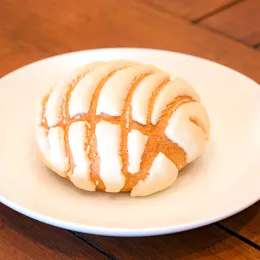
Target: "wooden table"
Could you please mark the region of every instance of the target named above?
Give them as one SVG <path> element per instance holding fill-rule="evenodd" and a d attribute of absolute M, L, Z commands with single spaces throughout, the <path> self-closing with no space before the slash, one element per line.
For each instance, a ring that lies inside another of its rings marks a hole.
<path fill-rule="evenodd" d="M 213 60 L 238 70 L 260 83 L 260 0 L 125 0 L 48 0 L 44 1 L 28 0 L 0 0 L 0 77 L 9 72 L 19 67 L 37 60 L 61 53 L 85 49 L 105 47 L 145 47 L 166 49 L 190 54 Z M 80 234 L 60 229 L 40 223 L 15 212 L 3 205 L 0 205 L 0 259 L 6 260 L 29 259 L 172 259 L 260 259 L 260 202 L 248 209 L 228 219 L 212 225 L 194 230 L 166 236 L 142 238 L 113 238 Z"/>

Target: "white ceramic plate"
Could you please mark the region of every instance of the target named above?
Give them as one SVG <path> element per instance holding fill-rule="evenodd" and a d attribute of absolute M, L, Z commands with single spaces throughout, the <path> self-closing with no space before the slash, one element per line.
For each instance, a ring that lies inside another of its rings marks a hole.
<path fill-rule="evenodd" d="M 97 234 L 120 236 L 144 236 L 171 233 L 194 228 L 214 222 L 241 211 L 260 199 L 260 88 L 258 84 L 246 77 L 228 68 L 206 60 L 182 54 L 164 51 L 144 49 L 100 49 L 67 54 L 46 59 L 24 67 L 0 79 L 0 166 L 0 201 L 12 208 L 28 216 L 53 225 L 76 231 Z M 45 89 L 61 75 L 70 71 L 79 65 L 96 60 L 108 60 L 122 58 L 153 64 L 175 76 L 183 77 L 194 86 L 201 96 L 210 116 L 212 128 L 211 139 L 203 156 L 182 171 L 174 185 L 167 190 L 145 198 L 131 198 L 126 194 L 89 193 L 77 189 L 70 183 L 48 170 L 37 157 L 35 139 L 35 118 L 36 104 Z"/>

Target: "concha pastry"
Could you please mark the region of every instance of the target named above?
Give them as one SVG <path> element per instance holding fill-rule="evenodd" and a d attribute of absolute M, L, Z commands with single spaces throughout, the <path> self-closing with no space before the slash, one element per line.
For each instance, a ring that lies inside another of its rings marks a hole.
<path fill-rule="evenodd" d="M 117 60 L 108 62 L 94 62 L 76 69 L 71 76 L 60 82 L 42 99 L 41 108 L 37 122 L 37 141 L 44 163 L 59 175 L 68 179 L 76 186 L 87 191 L 93 191 L 97 190 L 115 193 L 129 191 L 131 196 L 145 196 L 167 188 L 177 179 L 178 171 L 203 153 L 205 143 L 209 136 L 210 124 L 207 112 L 200 102 L 200 98 L 193 88 L 181 78 L 171 80 L 170 75 L 152 66 L 124 60 Z"/>

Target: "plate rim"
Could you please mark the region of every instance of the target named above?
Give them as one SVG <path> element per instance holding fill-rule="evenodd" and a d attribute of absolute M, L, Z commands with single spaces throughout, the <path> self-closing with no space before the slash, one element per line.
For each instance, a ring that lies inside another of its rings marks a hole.
<path fill-rule="evenodd" d="M 164 227 L 138 228 L 134 229 L 128 228 L 111 228 L 99 226 L 100 227 L 95 226 L 78 224 L 72 222 L 60 220 L 56 218 L 52 217 L 44 216 L 36 212 L 32 211 L 20 206 L 15 203 L 9 201 L 2 196 L 0 196 L 0 203 L 1 203 L 10 208 L 23 215 L 46 224 L 48 224 L 60 228 L 76 232 L 79 232 L 87 234 L 106 236 L 123 237 L 139 237 L 154 236 L 172 234 L 194 229 L 212 224 L 227 218 L 236 214 L 246 209 L 254 204 L 260 200 L 257 197 L 256 200 L 245 205 L 235 210 L 229 212 L 223 215 L 209 218 L 207 220 L 203 220 L 190 222 L 184 224 L 174 225 Z"/>
<path fill-rule="evenodd" d="M 51 56 L 41 59 L 35 61 L 24 65 L 18 68 L 7 73 L 1 77 L 0 76 L 0 80 L 4 80 L 5 78 L 10 76 L 14 73 L 18 72 L 21 70 L 26 68 L 49 60 L 54 59 L 65 56 L 72 55 L 70 56 L 76 55 L 81 53 L 105 51 L 148 51 L 166 53 L 173 54 L 185 57 L 190 57 L 196 59 L 198 59 L 205 62 L 212 63 L 215 65 L 219 66 L 226 69 L 238 74 L 246 79 L 251 81 L 251 82 L 259 85 L 259 83 L 242 73 L 234 69 L 223 64 L 217 62 L 210 59 L 205 58 L 182 52 L 177 52 L 169 50 L 164 49 L 135 47 L 112 47 L 104 48 L 106 47 L 102 48 L 97 48 L 85 49 L 63 53 Z"/>
<path fill-rule="evenodd" d="M 0 203 L 2 203 L 8 207 L 26 216 L 41 222 L 55 226 L 63 229 L 90 234 L 123 237 L 136 237 L 151 236 L 175 233 L 193 229 L 211 224 L 229 217 L 238 213 L 251 206 L 260 200 L 260 196 L 254 200 L 247 203 L 236 209 L 232 209 L 224 214 L 219 215 L 205 219 L 194 221 L 176 225 L 171 225 L 159 227 L 135 228 L 125 228 L 109 227 L 95 226 L 79 224 L 68 221 L 60 220 L 57 218 L 46 216 L 21 206 L 1 196 L 0 197 Z M 0 78 L 0 81 L 4 80 L 10 77 L 15 73 L 19 72 L 19 71 L 46 61 L 70 55 L 78 55 L 82 53 L 105 51 L 146 51 L 159 52 L 179 55 L 185 57 L 189 57 L 209 63 L 213 63 L 213 64 L 229 70 L 233 73 L 237 73 L 240 77 L 242 76 L 253 83 L 259 85 L 257 82 L 238 71 L 225 65 L 216 62 L 208 59 L 184 53 L 161 49 L 145 48 L 134 48 L 120 47 L 118 48 L 96 48 L 84 50 L 69 52 L 47 57 L 22 66 L 6 74 Z"/>

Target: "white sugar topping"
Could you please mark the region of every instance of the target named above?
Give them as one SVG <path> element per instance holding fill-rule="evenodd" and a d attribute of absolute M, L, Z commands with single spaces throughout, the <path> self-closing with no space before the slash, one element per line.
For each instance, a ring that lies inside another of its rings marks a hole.
<path fill-rule="evenodd" d="M 85 122 L 81 121 L 82 122 L 76 122 L 72 123 L 69 129 L 69 133 L 68 135 L 71 152 L 75 166 L 74 170 L 70 178 L 73 183 L 80 188 L 90 191 L 94 191 L 95 187 L 94 183 L 90 179 L 90 165 L 91 163 L 88 157 L 88 153 L 89 149 L 85 148 L 87 141 L 87 126 Z"/>
<path fill-rule="evenodd" d="M 167 107 L 170 104 L 178 97 L 181 96 L 188 96 L 193 98 L 195 100 L 199 102 L 200 98 L 192 87 L 182 79 L 178 78 L 177 79 L 173 81 L 169 81 L 165 86 L 160 92 L 157 97 L 154 104 L 151 121 L 153 125 L 156 125 L 163 112 Z"/>
<path fill-rule="evenodd" d="M 128 171 L 133 174 L 138 172 L 140 168 L 140 165 L 142 157 L 148 138 L 147 136 L 143 135 L 140 131 L 136 130 L 133 129 L 128 135 L 128 146 L 127 144 L 128 150 Z"/>
<path fill-rule="evenodd" d="M 133 197 L 136 196 L 146 196 L 159 191 L 167 188 L 171 186 L 176 179 L 178 174 L 178 170 L 173 162 L 167 158 L 164 154 L 160 152 L 154 161 L 148 175 L 145 180 L 140 180 L 132 190 L 130 195 Z"/>
<path fill-rule="evenodd" d="M 199 103 L 192 102 L 184 104 L 177 109 L 170 119 L 167 127 L 165 133 L 167 137 L 184 149 L 187 155 L 187 163 L 191 162 L 200 155 L 204 151 L 205 141 L 209 135 L 209 131 L 210 127 L 208 115 L 204 107 Z M 198 125 L 194 124 L 190 119 L 195 119 Z"/>
<path fill-rule="evenodd" d="M 121 130 L 119 125 L 108 123 L 110 122 L 100 121 L 96 126 L 97 149 L 100 159 L 100 176 L 104 183 L 107 192 L 118 192 L 124 187 L 125 179 L 124 175 L 121 173 L 122 165 L 122 161 L 120 153 Z"/>

